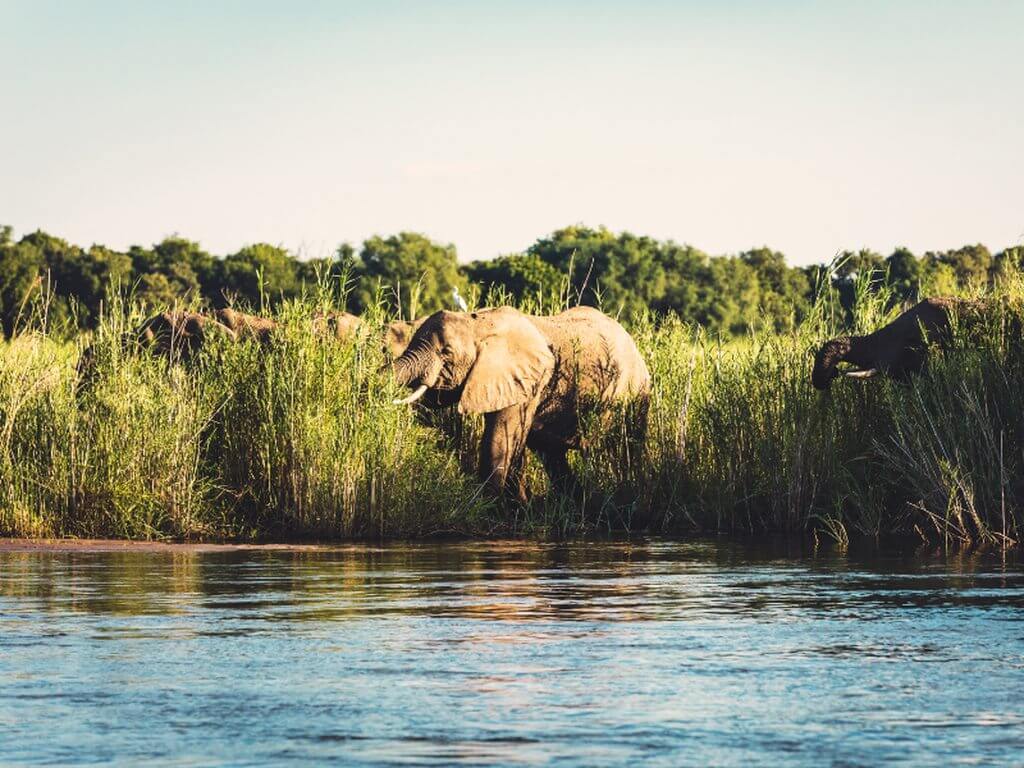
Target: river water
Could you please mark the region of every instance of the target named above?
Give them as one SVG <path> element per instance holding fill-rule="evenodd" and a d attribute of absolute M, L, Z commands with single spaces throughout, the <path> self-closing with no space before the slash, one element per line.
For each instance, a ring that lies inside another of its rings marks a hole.
<path fill-rule="evenodd" d="M 459 544 L 282 550 L 0 551 L 0 765 L 108 762 L 168 765 L 337 763 L 377 765 L 870 765 L 1023 764 L 1024 755 L 1024 568 L 993 555 L 849 554 L 801 552 L 799 547 L 654 541 L 571 545 Z"/>

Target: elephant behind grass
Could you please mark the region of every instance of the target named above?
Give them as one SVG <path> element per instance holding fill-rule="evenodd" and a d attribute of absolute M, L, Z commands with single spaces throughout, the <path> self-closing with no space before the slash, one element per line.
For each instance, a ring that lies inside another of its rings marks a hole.
<path fill-rule="evenodd" d="M 470 312 L 437 312 L 420 325 L 405 351 L 392 364 L 397 384 L 416 390 L 410 395 L 394 402 L 407 405 L 423 398 L 434 407 L 457 404 L 460 412 L 484 415 L 484 432 L 480 441 L 479 478 L 500 496 L 506 492 L 523 503 L 527 500 L 522 468 L 527 447 L 540 457 L 553 484 L 560 486 L 572 480 L 567 451 L 581 447 L 580 420 L 590 406 L 648 397 L 651 377 L 633 339 L 616 321 L 593 308 L 577 307 L 553 316 L 531 316 L 509 307 Z M 640 420 L 633 426 L 642 431 L 646 421 Z"/>
<path fill-rule="evenodd" d="M 925 299 L 896 317 L 893 321 L 869 334 L 837 337 L 826 341 L 817 351 L 810 379 L 816 389 L 827 390 L 836 378 L 865 379 L 882 374 L 899 381 L 905 381 L 910 375 L 923 371 L 936 351 L 950 348 L 958 344 L 968 347 L 980 347 L 994 342 L 1012 345 L 1019 352 L 1022 324 L 1022 309 L 1020 303 L 991 298 L 969 299 L 954 297 L 933 297 Z M 843 363 L 854 367 L 841 370 Z"/>

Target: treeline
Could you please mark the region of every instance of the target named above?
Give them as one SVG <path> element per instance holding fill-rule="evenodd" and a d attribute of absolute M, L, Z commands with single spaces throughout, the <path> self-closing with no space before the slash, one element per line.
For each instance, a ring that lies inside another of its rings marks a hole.
<path fill-rule="evenodd" d="M 675 314 L 714 333 L 738 333 L 757 323 L 784 330 L 803 320 L 825 280 L 839 285 L 839 295 L 852 298 L 857 281 L 874 290 L 885 288 L 898 300 L 911 300 L 919 295 L 981 290 L 1018 271 L 1024 248 L 1012 246 L 994 254 L 981 244 L 916 255 L 902 247 L 887 256 L 867 250 L 839 254 L 829 266 L 789 267 L 783 254 L 763 247 L 728 256 L 710 256 L 692 246 L 598 228 L 569 226 L 536 241 L 522 253 L 460 265 L 454 246 L 438 243 L 415 233 L 371 237 L 359 249 L 344 243 L 331 258 L 302 260 L 280 247 L 259 242 L 218 258 L 186 238 L 170 237 L 150 247 L 132 246 L 125 253 L 96 244 L 84 248 L 38 230 L 15 241 L 11 226 L 0 227 L 0 324 L 7 337 L 44 299 L 49 325 L 71 331 L 95 328 L 111 290 L 120 290 L 151 308 L 183 303 L 218 307 L 233 304 L 267 308 L 329 286 L 356 314 L 369 306 L 386 306 L 392 313 L 410 318 L 453 306 L 453 290 L 481 304 L 508 302 L 548 309 L 566 302 L 599 305 L 609 312 Z"/>

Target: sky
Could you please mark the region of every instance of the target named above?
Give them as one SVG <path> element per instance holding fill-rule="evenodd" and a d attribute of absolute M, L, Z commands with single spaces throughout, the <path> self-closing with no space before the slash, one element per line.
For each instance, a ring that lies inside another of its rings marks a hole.
<path fill-rule="evenodd" d="M 688 2 L 573 0 L 350 2 L 0 0 L 0 222 L 23 234 L 39 228 L 80 244 L 147 245 L 178 233 L 221 255 L 253 242 L 270 242 L 311 257 L 329 255 L 338 244 L 409 229 L 456 246 L 462 261 L 518 252 L 557 228 L 578 223 L 676 240 L 718 255 L 767 244 L 798 264 L 827 261 L 842 249 L 908 247 L 917 252 L 983 242 L 994 250 L 1024 242 L 1024 1 Z"/>

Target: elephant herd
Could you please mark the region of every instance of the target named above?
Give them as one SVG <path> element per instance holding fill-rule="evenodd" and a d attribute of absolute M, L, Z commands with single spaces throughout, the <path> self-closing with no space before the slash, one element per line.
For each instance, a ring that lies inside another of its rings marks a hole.
<path fill-rule="evenodd" d="M 608 404 L 629 403 L 632 410 L 627 421 L 627 438 L 639 447 L 644 438 L 651 379 L 648 368 L 632 337 L 616 320 L 591 307 L 576 307 L 551 316 L 532 316 L 507 306 L 468 312 L 441 311 L 413 322 L 394 322 L 385 329 L 381 343 L 392 359 L 389 365 L 398 385 L 411 391 L 393 402 L 402 406 L 417 402 L 434 408 L 456 406 L 460 413 L 483 415 L 484 429 L 480 448 L 479 477 L 495 493 L 526 501 L 523 473 L 526 448 L 536 452 L 555 488 L 573 483 L 566 454 L 581 444 L 580 424 L 586 413 L 600 414 Z M 811 376 L 813 387 L 824 391 L 837 377 L 866 378 L 882 373 L 900 380 L 925 365 L 929 343 L 947 343 L 954 316 L 980 310 L 981 302 L 942 297 L 925 299 L 873 334 L 841 337 L 827 341 L 817 352 Z M 211 313 L 167 312 L 148 318 L 136 332 L 136 341 L 160 354 L 175 353 L 186 359 L 212 337 L 269 344 L 279 327 L 275 321 L 223 308 Z M 347 340 L 364 324 L 358 316 L 338 312 L 319 314 L 312 319 L 312 331 L 322 337 Z"/>
<path fill-rule="evenodd" d="M 270 319 L 226 308 L 207 313 L 191 311 L 166 311 L 150 317 L 135 331 L 134 342 L 158 355 L 172 355 L 180 359 L 186 359 L 197 352 L 210 339 L 219 338 L 232 342 L 249 340 L 264 344 L 270 343 L 280 328 L 280 324 Z M 314 315 L 309 329 L 317 336 L 345 341 L 353 337 L 364 323 L 361 317 L 345 312 L 327 312 Z M 394 321 L 386 327 L 382 343 L 394 358 L 401 355 L 420 321 Z"/>

